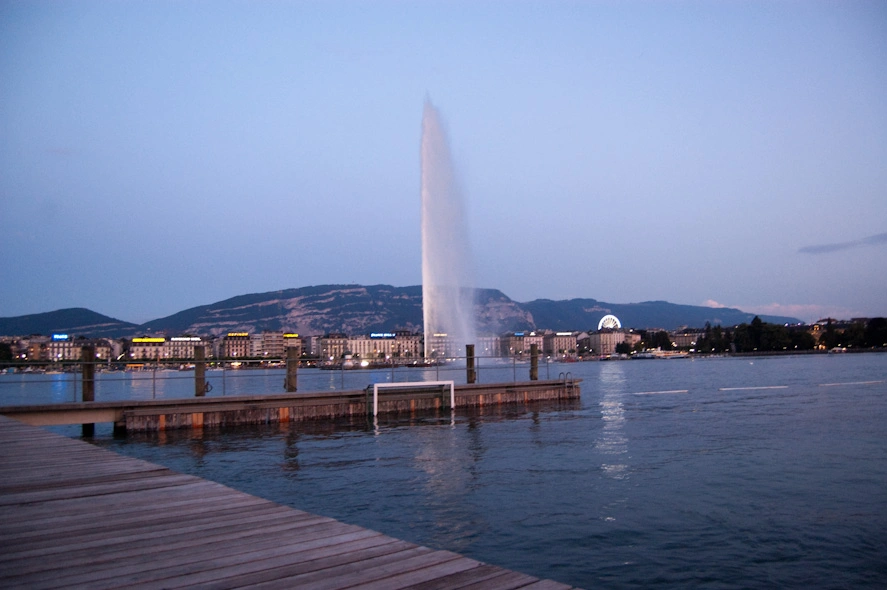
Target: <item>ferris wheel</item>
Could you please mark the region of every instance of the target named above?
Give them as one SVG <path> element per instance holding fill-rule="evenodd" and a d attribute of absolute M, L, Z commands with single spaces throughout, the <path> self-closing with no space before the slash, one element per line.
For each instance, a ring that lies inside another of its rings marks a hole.
<path fill-rule="evenodd" d="M 615 315 L 609 314 L 603 317 L 600 321 L 598 326 L 598 330 L 607 329 L 621 329 L 621 322 Z"/>

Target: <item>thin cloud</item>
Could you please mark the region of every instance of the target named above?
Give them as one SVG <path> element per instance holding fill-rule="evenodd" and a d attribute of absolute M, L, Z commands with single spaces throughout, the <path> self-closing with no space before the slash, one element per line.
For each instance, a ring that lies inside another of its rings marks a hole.
<path fill-rule="evenodd" d="M 716 301 L 711 299 L 708 299 L 702 303 L 703 306 L 713 308 L 726 308 L 729 307 Z"/>
<path fill-rule="evenodd" d="M 819 254 L 830 253 L 850 249 L 869 246 L 874 246 L 887 244 L 887 233 L 883 233 L 856 240 L 840 243 L 815 245 L 803 247 L 798 250 L 799 253 L 812 254 Z"/>
<path fill-rule="evenodd" d="M 813 304 L 794 304 L 774 303 L 759 305 L 725 305 L 714 300 L 710 299 L 702 303 L 703 306 L 719 309 L 724 308 L 738 309 L 745 312 L 760 315 L 791 317 L 797 318 L 808 323 L 813 322 L 819 319 L 829 317 L 841 319 L 850 319 L 854 317 L 863 317 L 863 313 L 856 310 L 836 306 Z"/>
<path fill-rule="evenodd" d="M 808 323 L 824 318 L 829 317 L 848 320 L 854 317 L 860 317 L 865 315 L 858 311 L 836 306 L 813 304 L 792 304 L 773 303 L 762 305 L 736 306 L 746 312 L 761 315 L 769 315 L 793 317 L 798 318 Z"/>

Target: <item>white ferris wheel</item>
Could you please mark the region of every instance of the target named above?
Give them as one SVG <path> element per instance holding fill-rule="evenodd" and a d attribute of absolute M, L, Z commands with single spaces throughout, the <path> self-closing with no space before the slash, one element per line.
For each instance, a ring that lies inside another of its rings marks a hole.
<path fill-rule="evenodd" d="M 598 330 L 607 329 L 621 329 L 621 322 L 615 315 L 609 314 L 603 317 L 600 321 L 598 326 Z"/>

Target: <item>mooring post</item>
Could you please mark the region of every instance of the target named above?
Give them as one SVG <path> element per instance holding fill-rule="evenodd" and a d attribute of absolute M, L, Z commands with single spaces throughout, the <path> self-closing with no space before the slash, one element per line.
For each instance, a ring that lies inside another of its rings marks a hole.
<path fill-rule="evenodd" d="M 95 345 L 84 345 L 81 349 L 82 373 L 82 402 L 93 402 L 95 395 Z M 95 428 L 94 422 L 89 424 L 82 424 L 82 436 L 87 437 L 94 436 Z"/>
<path fill-rule="evenodd" d="M 286 392 L 297 392 L 297 376 L 299 360 L 301 353 L 300 346 L 293 346 L 288 348 L 287 347 L 286 367 L 285 388 Z"/>
<path fill-rule="evenodd" d="M 533 343 L 530 347 L 530 352 L 531 356 L 530 363 L 530 370 L 529 379 L 532 381 L 538 380 L 538 344 Z"/>
<path fill-rule="evenodd" d="M 195 369 L 195 397 L 204 397 L 206 393 L 206 382 L 205 378 L 206 364 L 205 360 L 206 356 L 205 351 L 205 346 L 199 345 L 194 347 Z"/>
<path fill-rule="evenodd" d="M 476 381 L 477 375 L 475 367 L 475 344 L 466 344 L 466 382 L 473 385 Z"/>

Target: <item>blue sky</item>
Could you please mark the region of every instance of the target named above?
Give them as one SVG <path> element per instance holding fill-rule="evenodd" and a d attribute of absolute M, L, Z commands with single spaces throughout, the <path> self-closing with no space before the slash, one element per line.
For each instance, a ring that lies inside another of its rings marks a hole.
<path fill-rule="evenodd" d="M 82 306 L 127 321 L 141 322 L 241 294 L 320 284 L 349 283 L 407 285 L 421 284 L 419 154 L 423 102 L 429 96 L 445 118 L 468 213 L 479 286 L 498 288 L 517 301 L 586 297 L 616 303 L 662 300 L 815 318 L 887 315 L 887 4 L 880 2 L 669 2 L 11 2 L 0 3 L 0 221 L 2 262 L 0 317 Z"/>

